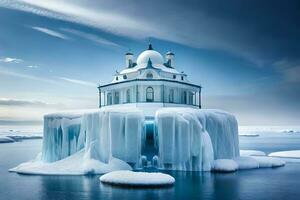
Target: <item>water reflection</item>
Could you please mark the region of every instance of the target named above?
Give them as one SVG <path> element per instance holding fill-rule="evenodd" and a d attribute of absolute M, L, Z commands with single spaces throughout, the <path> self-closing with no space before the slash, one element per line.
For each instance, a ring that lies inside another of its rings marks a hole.
<path fill-rule="evenodd" d="M 224 174 L 205 172 L 182 172 L 166 171 L 176 179 L 174 186 L 166 188 L 124 188 L 101 184 L 98 176 L 37 176 L 21 175 L 14 173 L 7 173 L 8 169 L 15 166 L 20 163 L 34 158 L 41 149 L 41 141 L 25 141 L 23 142 L 0 146 L 0 199 L 6 200 L 13 199 L 41 199 L 45 200 L 56 199 L 54 200 L 66 199 L 70 200 L 75 199 L 99 199 L 103 200 L 108 199 L 128 199 L 132 200 L 145 199 L 222 199 L 220 200 L 233 199 L 299 199 L 300 193 L 300 165 L 290 163 L 281 168 L 252 170 L 239 171 L 235 173 Z M 271 143 L 274 138 L 270 138 L 260 142 L 252 149 L 258 149 L 268 147 L 270 150 L 279 151 L 281 146 L 274 145 L 271 150 Z M 300 136 L 295 140 L 299 143 L 290 142 L 292 147 L 299 146 Z M 285 144 L 289 143 L 290 137 L 286 139 L 281 138 L 281 142 Z M 243 139 L 241 143 L 242 147 L 248 144 Z M 250 140 L 258 140 L 259 138 L 250 138 Z M 255 143 L 250 144 L 255 146 Z"/>

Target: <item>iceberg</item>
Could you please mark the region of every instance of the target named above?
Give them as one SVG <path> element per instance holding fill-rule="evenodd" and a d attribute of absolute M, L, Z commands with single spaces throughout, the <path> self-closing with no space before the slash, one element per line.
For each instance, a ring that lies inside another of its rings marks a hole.
<path fill-rule="evenodd" d="M 153 117 L 146 116 L 141 108 L 114 107 L 106 107 L 102 109 L 73 111 L 49 114 L 44 116 L 44 127 L 43 146 L 41 154 L 36 160 L 24 163 L 11 170 L 19 173 L 50 174 L 100 174 L 118 170 L 141 169 L 147 167 L 152 167 L 164 170 L 199 171 L 209 171 L 213 168 L 214 160 L 223 159 L 234 159 L 240 156 L 238 136 L 238 127 L 236 118 L 232 114 L 219 110 L 213 110 L 186 108 L 159 108 Z"/>

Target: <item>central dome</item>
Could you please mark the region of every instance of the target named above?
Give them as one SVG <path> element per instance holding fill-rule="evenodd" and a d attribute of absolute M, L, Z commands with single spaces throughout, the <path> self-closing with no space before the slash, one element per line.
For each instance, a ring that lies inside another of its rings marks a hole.
<path fill-rule="evenodd" d="M 163 64 L 164 62 L 164 60 L 161 54 L 158 52 L 154 50 L 146 50 L 140 54 L 137 59 L 137 63 L 138 65 L 148 63 L 149 58 L 150 58 L 153 64 Z"/>

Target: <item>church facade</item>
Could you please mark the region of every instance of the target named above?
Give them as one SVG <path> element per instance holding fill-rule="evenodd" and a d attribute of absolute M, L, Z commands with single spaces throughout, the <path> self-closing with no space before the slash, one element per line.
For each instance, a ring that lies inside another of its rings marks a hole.
<path fill-rule="evenodd" d="M 123 70 L 115 74 L 111 83 L 98 86 L 99 94 L 99 107 L 112 106 L 120 106 L 125 104 L 129 107 L 139 107 L 145 110 L 147 115 L 154 115 L 156 108 L 165 107 L 186 107 L 201 108 L 201 86 L 199 85 L 193 84 L 188 81 L 187 76 L 184 72 L 179 72 L 175 69 L 174 58 L 175 54 L 171 52 L 167 52 L 165 58 L 158 52 L 154 50 L 151 43 L 147 49 L 140 54 L 135 63 L 133 54 L 129 52 L 125 54 L 126 65 Z"/>

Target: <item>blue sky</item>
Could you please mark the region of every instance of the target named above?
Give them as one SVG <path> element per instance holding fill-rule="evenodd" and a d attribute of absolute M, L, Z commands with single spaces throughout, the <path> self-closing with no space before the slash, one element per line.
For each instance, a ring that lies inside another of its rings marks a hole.
<path fill-rule="evenodd" d="M 240 123 L 246 125 L 298 125 L 300 117 L 300 27 L 300 5 L 295 1 L 284 2 L 280 1 L 228 1 L 224 2 L 214 1 L 135 1 L 131 0 L 115 1 L 20 0 L 0 0 L 0 122 L 15 121 L 41 121 L 44 113 L 67 109 L 97 108 L 97 85 L 109 82 L 116 70 L 124 68 L 124 55 L 130 48 L 136 56 L 145 49 L 150 38 L 154 48 L 162 53 L 172 50 L 175 54 L 176 68 L 187 73 L 190 81 L 203 86 L 203 103 L 205 108 L 217 108 L 224 109 L 236 114 Z"/>

